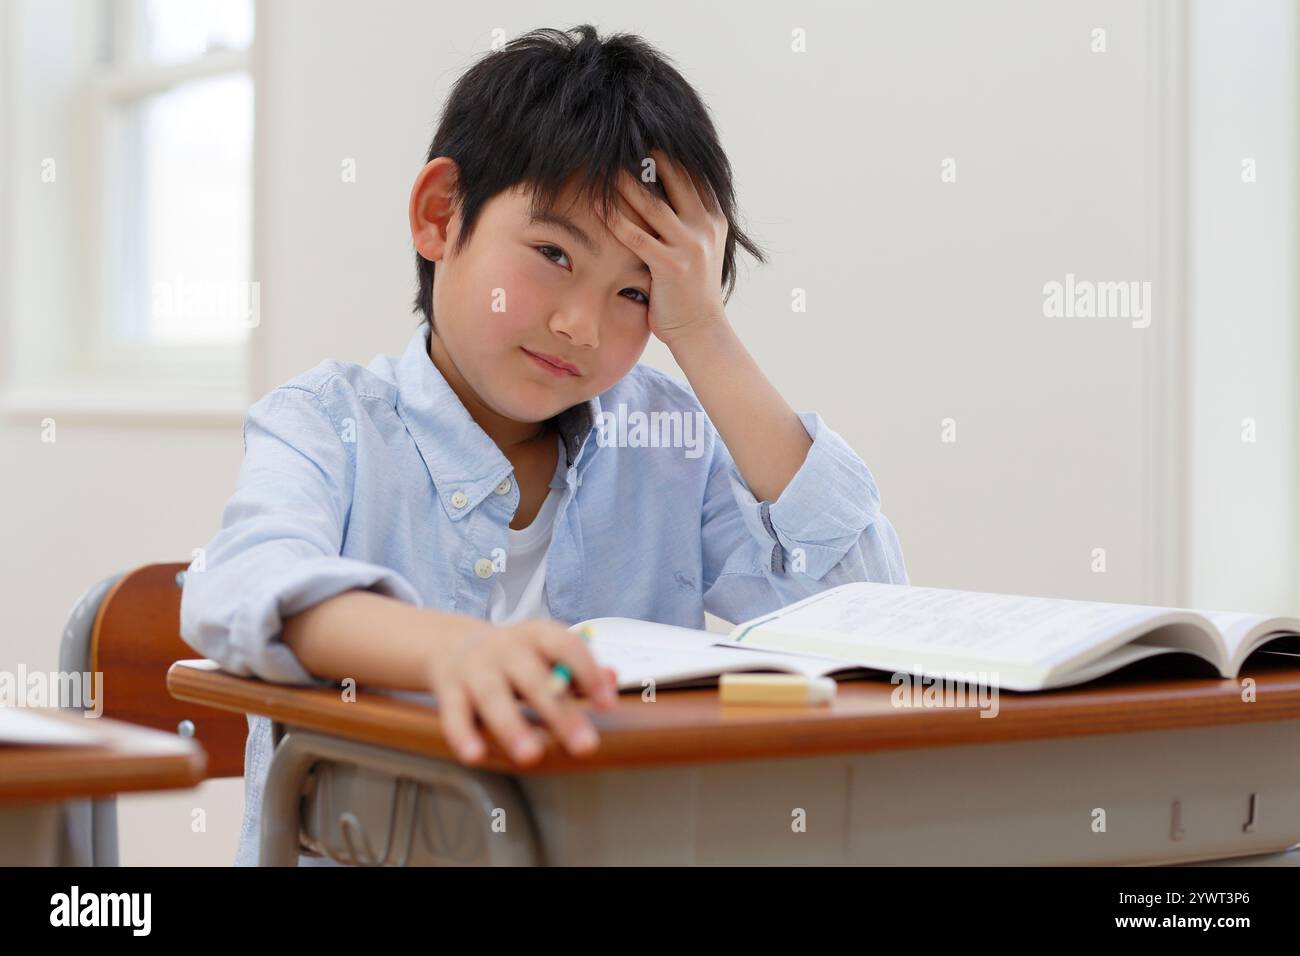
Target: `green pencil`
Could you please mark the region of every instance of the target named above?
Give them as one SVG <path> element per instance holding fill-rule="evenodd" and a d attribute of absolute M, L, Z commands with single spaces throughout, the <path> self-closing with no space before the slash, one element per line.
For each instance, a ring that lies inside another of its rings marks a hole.
<path fill-rule="evenodd" d="M 568 690 L 571 680 L 571 673 L 569 667 L 564 663 L 558 663 L 552 667 L 548 689 L 553 696 L 559 696 Z M 594 635 L 593 629 L 587 625 L 583 625 L 578 632 L 586 644 Z"/>

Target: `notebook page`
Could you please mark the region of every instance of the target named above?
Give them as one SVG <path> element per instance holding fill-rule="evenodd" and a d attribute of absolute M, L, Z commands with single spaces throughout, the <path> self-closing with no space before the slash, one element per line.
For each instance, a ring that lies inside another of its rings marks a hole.
<path fill-rule="evenodd" d="M 616 670 L 620 689 L 639 689 L 647 677 L 659 682 L 714 675 L 730 671 L 770 669 L 816 676 L 846 665 L 826 658 L 731 646 L 717 646 L 722 635 L 668 625 L 629 619 L 598 619 L 588 622 L 594 632 L 587 645 L 599 663 Z"/>
<path fill-rule="evenodd" d="M 1176 609 L 1150 606 L 1114 604 L 863 582 L 836 587 L 755 622 L 743 639 L 762 642 L 757 629 L 788 635 L 809 635 L 842 642 L 848 652 L 854 645 L 930 655 L 947 655 L 996 663 L 1047 665 L 1070 658 L 1133 625 L 1152 621 Z"/>

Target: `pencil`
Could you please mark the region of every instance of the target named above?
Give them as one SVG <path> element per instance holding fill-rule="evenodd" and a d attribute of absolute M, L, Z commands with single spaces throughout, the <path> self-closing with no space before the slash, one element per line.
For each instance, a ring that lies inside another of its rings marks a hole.
<path fill-rule="evenodd" d="M 568 690 L 571 680 L 571 673 L 569 668 L 566 664 L 561 662 L 554 665 L 551 672 L 548 689 L 552 696 L 560 696 Z M 594 636 L 594 630 L 588 625 L 583 625 L 578 632 L 585 643 L 589 643 L 590 639 Z"/>

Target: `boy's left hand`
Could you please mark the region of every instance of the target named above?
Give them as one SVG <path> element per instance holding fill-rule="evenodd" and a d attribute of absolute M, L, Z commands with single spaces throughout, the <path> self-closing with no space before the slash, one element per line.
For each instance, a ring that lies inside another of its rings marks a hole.
<path fill-rule="evenodd" d="M 721 291 L 723 258 L 729 225 L 705 184 L 713 209 L 708 208 L 692 178 L 669 160 L 661 150 L 651 150 L 658 178 L 663 182 L 669 202 L 664 202 L 624 169 L 619 175 L 619 193 L 659 236 L 646 232 L 614 206 L 604 221 L 607 228 L 651 269 L 651 284 L 648 323 L 653 334 L 670 347 L 685 333 L 725 320 Z"/>

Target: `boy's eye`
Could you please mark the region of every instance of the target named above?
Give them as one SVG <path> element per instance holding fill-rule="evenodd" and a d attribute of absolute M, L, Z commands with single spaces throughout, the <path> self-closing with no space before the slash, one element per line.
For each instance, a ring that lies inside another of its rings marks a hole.
<path fill-rule="evenodd" d="M 538 251 L 550 261 L 560 264 L 548 254 L 548 250 L 557 253 L 567 259 L 567 254 L 557 247 L 550 245 L 537 246 Z"/>
<path fill-rule="evenodd" d="M 558 265 L 562 264 L 549 253 L 555 253 L 567 260 L 567 255 L 564 251 L 553 245 L 543 245 L 536 247 L 539 252 L 550 261 Z M 649 301 L 648 296 L 639 289 L 624 289 L 624 293 L 634 293 L 638 298 L 627 296 L 628 300 L 639 304 L 648 305 Z"/>

